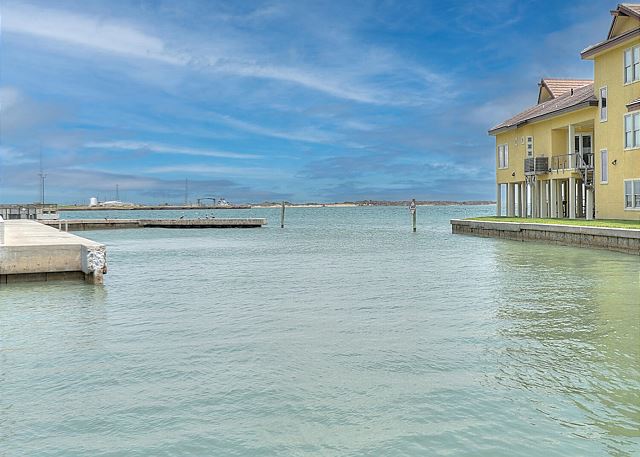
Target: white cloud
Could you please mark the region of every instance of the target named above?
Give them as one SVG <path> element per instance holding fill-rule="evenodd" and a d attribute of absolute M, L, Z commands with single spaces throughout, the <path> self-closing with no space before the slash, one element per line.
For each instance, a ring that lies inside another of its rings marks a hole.
<path fill-rule="evenodd" d="M 270 179 L 287 176 L 286 174 L 279 170 L 274 170 L 265 168 L 249 167 L 239 167 L 219 166 L 204 164 L 195 164 L 191 165 L 172 165 L 151 167 L 144 170 L 145 173 L 154 174 L 172 174 L 179 173 L 183 174 L 212 175 L 219 175 L 241 177 L 264 178 L 270 178 Z"/>
<path fill-rule="evenodd" d="M 106 52 L 121 54 L 133 57 L 153 59 L 172 64 L 185 64 L 185 59 L 173 54 L 168 53 L 162 40 L 156 37 L 144 33 L 131 26 L 100 20 L 82 15 L 49 9 L 47 10 L 24 5 L 18 7 L 12 5 L 4 8 L 2 19 L 2 25 L 3 33 L 9 32 L 29 35 L 47 39 L 52 39 L 79 46 L 91 48 Z"/>
<path fill-rule="evenodd" d="M 153 143 L 134 141 L 113 141 L 109 142 L 93 142 L 85 144 L 85 147 L 100 149 L 110 149 L 138 151 L 143 151 L 160 154 L 176 154 L 198 156 L 213 157 L 235 159 L 260 159 L 261 155 L 239 153 L 233 152 L 194 148 Z"/>
<path fill-rule="evenodd" d="M 144 59 L 212 73 L 278 81 L 296 85 L 341 99 L 370 104 L 393 105 L 413 105 L 423 103 L 427 87 L 433 92 L 438 92 L 433 86 L 448 85 L 448 79 L 421 66 L 401 61 L 390 52 L 373 48 L 363 43 L 351 43 L 350 50 L 335 53 L 334 61 L 326 64 L 296 66 L 278 62 L 278 54 L 266 54 L 255 45 L 252 37 L 209 37 L 204 46 L 201 38 L 195 37 L 184 31 L 169 43 L 165 38 L 147 33 L 129 23 L 63 11 L 16 4 L 9 4 L 4 7 L 2 22 L 2 33 L 19 34 L 41 39 L 58 41 L 67 44 L 69 50 L 86 48 L 127 58 Z M 421 83 L 422 89 L 402 93 L 402 89 L 390 89 L 388 84 L 366 82 L 377 78 L 383 74 L 394 78 L 400 75 Z M 359 56 L 356 62 L 352 56 Z"/>

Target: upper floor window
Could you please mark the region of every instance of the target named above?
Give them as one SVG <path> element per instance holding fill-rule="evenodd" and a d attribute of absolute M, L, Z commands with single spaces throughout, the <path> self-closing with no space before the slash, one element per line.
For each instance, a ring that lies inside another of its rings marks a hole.
<path fill-rule="evenodd" d="M 603 122 L 607 120 L 607 86 L 600 88 L 600 98 L 599 102 L 600 114 L 600 121 Z"/>
<path fill-rule="evenodd" d="M 625 149 L 634 148 L 640 147 L 640 112 L 634 112 L 628 114 L 624 116 L 624 124 L 625 130 L 624 145 Z"/>
<path fill-rule="evenodd" d="M 504 144 L 502 145 L 498 145 L 498 168 L 502 169 L 504 168 L 508 168 L 508 144 Z"/>
<path fill-rule="evenodd" d="M 635 179 L 633 180 L 625 180 L 624 183 L 625 194 L 624 198 L 625 204 L 625 209 L 640 209 L 640 179 Z"/>
<path fill-rule="evenodd" d="M 624 53 L 624 82 L 628 83 L 640 80 L 640 46 L 636 46 L 631 48 L 626 49 Z"/>
<path fill-rule="evenodd" d="M 526 145 L 527 157 L 533 157 L 534 151 L 533 141 L 533 137 L 532 136 L 528 136 Z"/>

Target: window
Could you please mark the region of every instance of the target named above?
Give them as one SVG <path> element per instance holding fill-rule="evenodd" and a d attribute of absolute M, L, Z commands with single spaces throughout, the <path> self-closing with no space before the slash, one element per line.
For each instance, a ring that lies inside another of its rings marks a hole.
<path fill-rule="evenodd" d="M 498 168 L 502 169 L 507 168 L 508 168 L 508 144 L 504 144 L 502 145 L 498 145 Z"/>
<path fill-rule="evenodd" d="M 607 121 L 607 86 L 600 88 L 600 98 L 599 102 L 600 114 L 600 121 L 602 122 Z"/>
<path fill-rule="evenodd" d="M 527 157 L 533 157 L 534 150 L 533 147 L 533 137 L 529 136 L 527 138 L 526 150 L 527 152 Z"/>
<path fill-rule="evenodd" d="M 600 182 L 603 183 L 607 183 L 608 181 L 608 151 L 605 149 L 600 151 L 601 167 L 601 178 Z"/>
<path fill-rule="evenodd" d="M 625 196 L 624 197 L 625 205 L 625 209 L 640 209 L 640 179 L 635 179 L 633 180 L 625 180 L 624 183 Z"/>
<path fill-rule="evenodd" d="M 640 112 L 636 112 L 625 115 L 624 120 L 625 133 L 624 144 L 625 149 L 634 148 L 640 147 Z"/>
<path fill-rule="evenodd" d="M 626 49 L 624 53 L 624 82 L 629 83 L 640 80 L 640 46 L 635 46 L 635 47 Z"/>

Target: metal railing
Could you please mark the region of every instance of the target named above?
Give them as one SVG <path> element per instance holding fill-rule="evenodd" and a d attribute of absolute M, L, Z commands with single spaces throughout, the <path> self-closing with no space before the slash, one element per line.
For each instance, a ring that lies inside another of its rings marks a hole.
<path fill-rule="evenodd" d="M 577 153 L 551 156 L 551 170 L 567 170 L 579 168 L 586 169 L 593 169 L 594 165 L 594 156 L 592 152 L 586 153 Z"/>

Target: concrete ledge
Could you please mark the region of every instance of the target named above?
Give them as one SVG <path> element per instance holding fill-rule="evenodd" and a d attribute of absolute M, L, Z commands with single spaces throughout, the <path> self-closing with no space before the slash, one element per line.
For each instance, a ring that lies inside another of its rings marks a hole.
<path fill-rule="evenodd" d="M 258 228 L 267 224 L 267 220 L 262 218 L 216 218 L 214 219 L 81 219 L 50 221 L 41 221 L 43 224 L 66 231 L 102 230 L 105 229 L 121 229 L 144 228 L 152 227 L 159 228 L 176 228 L 180 229 L 199 228 Z"/>
<path fill-rule="evenodd" d="M 549 224 L 485 221 L 463 220 L 455 219 L 450 221 L 453 234 L 464 234 L 487 237 L 502 238 L 521 241 L 541 241 L 546 243 L 603 249 L 631 254 L 640 255 L 640 230 L 634 229 L 629 229 L 563 225 L 559 224 Z"/>
<path fill-rule="evenodd" d="M 91 283 L 102 283 L 102 277 L 106 270 L 106 248 L 102 244 L 60 231 L 35 221 L 25 220 L 11 220 L 5 222 L 5 244 L 0 246 L 0 283 L 43 280 L 49 280 L 57 278 L 82 277 Z"/>

